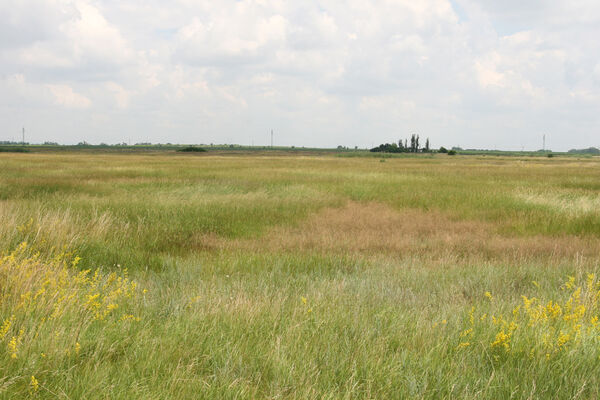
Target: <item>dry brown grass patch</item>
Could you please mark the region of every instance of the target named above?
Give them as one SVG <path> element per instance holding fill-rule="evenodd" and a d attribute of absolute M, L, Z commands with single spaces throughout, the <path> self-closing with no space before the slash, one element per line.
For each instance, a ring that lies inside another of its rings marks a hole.
<path fill-rule="evenodd" d="M 499 234 L 494 224 L 478 221 L 456 220 L 441 212 L 410 209 L 398 211 L 381 203 L 365 203 L 350 202 L 342 208 L 329 208 L 314 214 L 295 227 L 275 227 L 262 237 L 251 239 L 228 240 L 212 235 L 198 236 L 198 248 L 211 251 L 226 249 L 230 250 L 315 252 L 333 254 L 350 254 L 372 256 L 381 255 L 399 257 L 420 257 L 437 258 L 451 256 L 495 260 L 510 260 L 543 259 L 554 260 L 577 257 L 597 258 L 600 253 L 600 244 L 598 240 L 567 235 L 556 237 L 538 235 L 533 237 L 509 236 Z"/>

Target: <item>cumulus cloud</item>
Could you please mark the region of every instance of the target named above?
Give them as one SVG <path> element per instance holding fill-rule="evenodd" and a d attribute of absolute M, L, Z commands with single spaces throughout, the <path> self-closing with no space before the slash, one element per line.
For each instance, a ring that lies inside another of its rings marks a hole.
<path fill-rule="evenodd" d="M 52 85 L 48 84 L 46 86 L 54 96 L 56 104 L 70 108 L 87 108 L 91 106 L 91 101 L 86 97 L 78 93 L 74 92 L 72 88 L 66 85 Z"/>
<path fill-rule="evenodd" d="M 600 33 L 600 6 L 591 0 L 563 1 L 505 2 L 465 0 L 380 0 L 370 1 L 309 0 L 300 2 L 280 0 L 167 1 L 149 0 L 21 0 L 0 3 L 0 115 L 6 123 L 6 138 L 26 123 L 41 127 L 30 134 L 38 140 L 118 142 L 130 137 L 135 141 L 268 143 L 270 129 L 274 127 L 278 144 L 316 146 L 357 145 L 363 147 L 416 133 L 430 137 L 432 145 L 537 149 L 543 133 L 555 150 L 600 144 L 598 108 L 600 104 L 600 46 L 595 39 Z"/>

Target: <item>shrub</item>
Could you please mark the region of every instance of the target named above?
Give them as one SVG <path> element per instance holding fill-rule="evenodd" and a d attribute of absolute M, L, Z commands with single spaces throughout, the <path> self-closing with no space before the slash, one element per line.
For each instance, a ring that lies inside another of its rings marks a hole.
<path fill-rule="evenodd" d="M 192 146 L 188 146 L 177 150 L 179 152 L 206 152 L 206 150 L 204 148 Z"/>
<path fill-rule="evenodd" d="M 457 154 L 456 150 L 449 150 L 447 154 L 451 156 L 455 155 Z"/>

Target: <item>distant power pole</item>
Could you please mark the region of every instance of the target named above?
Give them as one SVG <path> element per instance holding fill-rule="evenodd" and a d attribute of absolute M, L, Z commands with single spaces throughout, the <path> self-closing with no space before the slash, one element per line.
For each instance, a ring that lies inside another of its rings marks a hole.
<path fill-rule="evenodd" d="M 273 131 L 271 128 L 271 148 L 273 148 Z"/>
<path fill-rule="evenodd" d="M 545 142 L 546 136 L 544 133 L 543 138 L 543 151 L 545 151 Z"/>

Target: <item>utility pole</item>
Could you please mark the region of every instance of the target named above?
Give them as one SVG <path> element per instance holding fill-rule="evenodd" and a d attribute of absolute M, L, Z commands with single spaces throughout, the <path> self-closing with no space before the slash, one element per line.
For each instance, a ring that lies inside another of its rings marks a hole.
<path fill-rule="evenodd" d="M 273 148 L 273 131 L 271 128 L 271 148 Z"/>
<path fill-rule="evenodd" d="M 545 151 L 545 144 L 546 136 L 544 133 L 543 138 L 543 151 Z"/>

